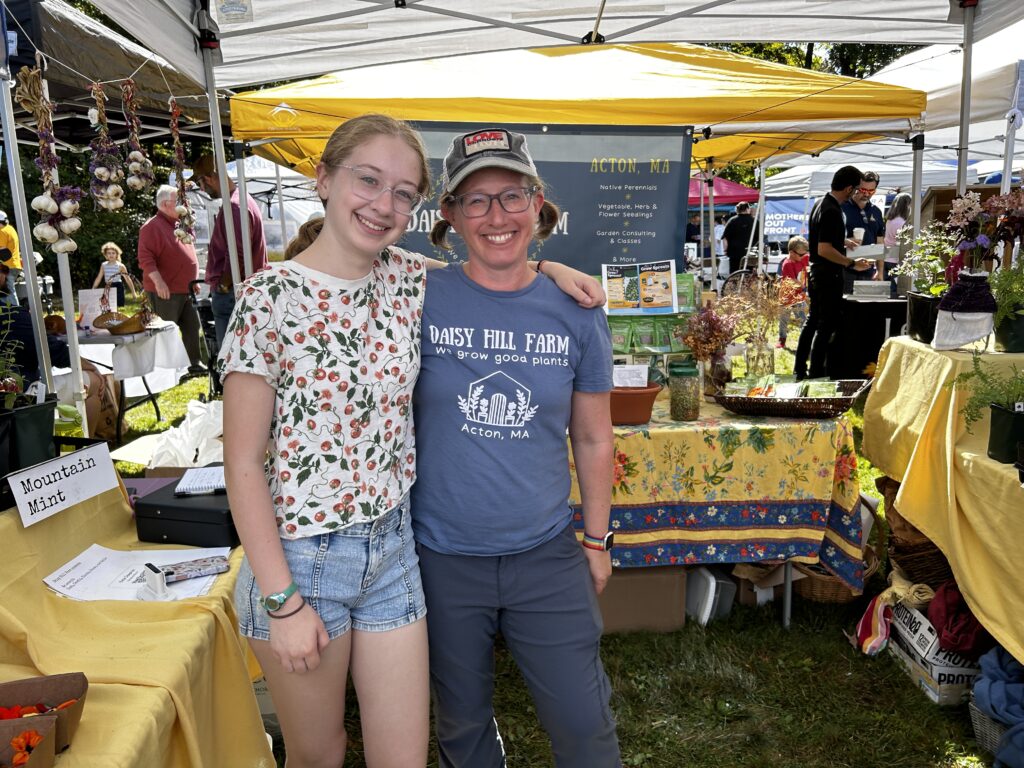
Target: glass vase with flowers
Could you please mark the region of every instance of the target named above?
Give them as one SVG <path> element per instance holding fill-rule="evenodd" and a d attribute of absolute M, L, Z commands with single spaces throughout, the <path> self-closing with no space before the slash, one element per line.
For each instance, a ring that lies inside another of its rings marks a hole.
<path fill-rule="evenodd" d="M 681 328 L 681 340 L 690 349 L 694 359 L 701 363 L 703 371 L 704 398 L 714 402 L 714 395 L 721 391 L 731 378 L 731 369 L 726 357 L 726 347 L 735 338 L 737 318 L 723 311 L 718 304 L 710 301 L 691 317 L 685 327 Z"/>

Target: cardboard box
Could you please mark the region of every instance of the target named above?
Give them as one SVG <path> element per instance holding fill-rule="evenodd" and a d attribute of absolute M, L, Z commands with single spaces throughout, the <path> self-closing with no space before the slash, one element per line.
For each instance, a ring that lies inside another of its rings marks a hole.
<path fill-rule="evenodd" d="M 41 703 L 52 708 L 72 699 L 77 700 L 72 705 L 52 713 L 54 720 L 53 748 L 58 754 L 69 746 L 78 727 L 83 711 L 88 690 L 88 680 L 82 672 L 73 672 L 27 678 L 0 683 L 0 706 L 10 707 L 16 705 L 26 706 Z"/>
<path fill-rule="evenodd" d="M 27 718 L 8 719 L 0 721 L 0 765 L 11 765 L 14 753 L 14 749 L 10 743 L 11 739 L 28 730 L 34 730 L 42 737 L 42 741 L 34 748 L 25 764 L 25 768 L 52 768 L 55 761 L 56 715 L 48 714 Z"/>
<path fill-rule="evenodd" d="M 752 607 L 760 606 L 781 599 L 784 593 L 784 585 L 781 584 L 769 587 L 762 587 L 745 578 L 738 578 L 737 583 L 737 591 L 736 600 L 740 605 Z"/>
<path fill-rule="evenodd" d="M 945 706 L 959 705 L 968 699 L 973 682 L 980 670 L 976 663 L 957 653 L 941 649 L 938 644 L 938 633 L 925 615 L 915 609 L 898 603 L 893 610 L 893 620 L 889 646 L 890 652 L 903 663 L 911 677 L 934 703 Z"/>
<path fill-rule="evenodd" d="M 680 566 L 660 566 L 622 569 L 615 569 L 604 591 L 598 598 L 604 623 L 604 634 L 643 630 L 666 632 L 680 629 L 685 623 L 686 569 Z"/>

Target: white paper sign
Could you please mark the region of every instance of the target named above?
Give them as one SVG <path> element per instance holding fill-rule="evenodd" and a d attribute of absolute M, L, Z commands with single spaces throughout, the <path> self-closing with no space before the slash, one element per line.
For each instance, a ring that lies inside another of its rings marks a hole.
<path fill-rule="evenodd" d="M 613 365 L 613 386 L 618 387 L 646 387 L 648 383 L 649 366 L 645 365 Z"/>
<path fill-rule="evenodd" d="M 139 587 L 145 584 L 145 563 L 150 562 L 157 566 L 219 555 L 227 556 L 231 550 L 227 547 L 211 548 L 192 548 L 181 550 L 144 550 L 120 551 L 94 544 L 43 579 L 47 586 L 62 595 L 77 600 L 136 600 Z M 176 600 L 206 594 L 216 579 L 216 574 L 175 582 L 166 586 Z"/>
<path fill-rule="evenodd" d="M 79 312 L 81 316 L 80 324 L 81 328 L 87 330 L 91 328 L 95 318 L 103 312 L 101 302 L 106 289 L 80 289 L 79 294 Z M 116 292 L 110 290 L 108 300 L 112 311 L 116 311 Z"/>
<path fill-rule="evenodd" d="M 23 524 L 27 527 L 105 491 L 118 487 L 118 482 L 107 444 L 103 443 L 70 453 L 9 475 L 8 480 L 19 510 Z"/>

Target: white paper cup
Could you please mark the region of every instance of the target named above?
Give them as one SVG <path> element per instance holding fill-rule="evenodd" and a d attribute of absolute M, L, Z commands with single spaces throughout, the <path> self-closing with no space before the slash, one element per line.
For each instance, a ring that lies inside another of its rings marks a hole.
<path fill-rule="evenodd" d="M 865 232 L 865 228 L 859 227 L 853 229 L 853 239 L 859 241 L 857 242 L 862 242 L 864 237 Z"/>

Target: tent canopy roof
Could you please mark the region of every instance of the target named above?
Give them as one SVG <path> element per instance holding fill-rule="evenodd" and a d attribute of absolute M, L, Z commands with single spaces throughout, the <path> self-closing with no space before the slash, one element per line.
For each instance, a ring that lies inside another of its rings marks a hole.
<path fill-rule="evenodd" d="M 413 121 L 586 125 L 694 125 L 698 132 L 708 127 L 713 137 L 692 147 L 694 158 L 704 164 L 712 157 L 715 165 L 764 158 L 785 150 L 820 151 L 835 143 L 881 131 L 906 132 L 917 123 L 925 102 L 922 92 L 795 68 L 683 43 L 655 43 L 518 50 L 399 64 L 335 73 L 312 80 L 239 94 L 230 99 L 233 136 L 243 140 L 282 139 L 257 150 L 310 176 L 328 135 L 345 119 L 367 112 L 382 112 Z"/>
<path fill-rule="evenodd" d="M 222 15 L 222 3 L 209 3 L 220 31 L 222 63 L 216 68 L 217 85 L 226 87 L 303 78 L 347 68 L 358 68 L 396 61 L 421 61 L 444 56 L 542 46 L 576 44 L 596 27 L 604 42 L 625 43 L 655 40 L 709 42 L 744 41 L 956 43 L 963 40 L 962 13 L 957 0 L 734 0 L 675 0 L 671 3 L 652 4 L 647 0 L 618 0 L 613 4 L 565 5 L 544 0 L 492 0 L 484 5 L 470 0 L 327 0 L 295 2 L 253 2 L 239 3 L 242 13 Z M 154 50 L 198 82 L 204 82 L 201 58 L 195 45 L 199 0 L 93 0 L 94 5 L 129 31 L 138 32 Z M 975 39 L 981 39 L 1005 25 L 1024 17 L 1024 5 L 1017 0 L 980 0 L 976 14 Z"/>
<path fill-rule="evenodd" d="M 204 123 L 208 118 L 207 99 L 200 86 L 180 73 L 159 56 L 110 29 L 61 0 L 7 0 L 9 30 L 17 35 L 17 53 L 12 56 L 12 76 L 23 66 L 35 66 L 34 53 L 38 49 L 49 62 L 46 73 L 50 99 L 58 106 L 54 124 L 57 141 L 73 147 L 87 145 L 96 134 L 88 121 L 87 112 L 94 104 L 88 88 L 94 80 L 106 83 L 107 109 L 112 137 L 116 140 L 127 134 L 120 108 L 120 81 L 132 76 L 140 109 L 143 135 L 166 132 L 168 123 L 168 98 L 173 92 L 186 116 Z M 19 138 L 22 142 L 35 144 L 34 123 L 15 101 Z"/>
<path fill-rule="evenodd" d="M 972 58 L 971 119 L 968 154 L 971 161 L 997 161 L 1002 158 L 1004 146 L 1002 139 L 1007 130 L 1006 115 L 1014 110 L 1024 111 L 1024 57 L 1018 44 L 1024 34 L 1024 20 L 991 35 L 983 45 L 975 47 Z M 959 141 L 960 91 L 963 61 L 960 49 L 956 46 L 937 45 L 924 48 L 902 57 L 869 79 L 895 85 L 928 84 L 928 96 L 925 120 L 925 137 L 924 160 L 934 162 L 956 160 Z M 911 147 L 901 140 L 876 140 L 854 146 L 831 150 L 817 158 L 795 155 L 780 159 L 780 165 L 810 165 L 844 163 L 863 164 L 866 170 L 877 163 L 910 162 L 912 154 Z M 1024 142 L 1018 140 L 1014 167 L 1024 166 Z"/>
<path fill-rule="evenodd" d="M 814 199 L 830 191 L 832 177 L 839 168 L 851 162 L 835 164 L 811 164 L 794 167 L 765 179 L 765 197 L 770 198 L 809 197 Z M 871 170 L 880 175 L 879 193 L 889 193 L 898 190 L 910 193 L 912 186 L 912 167 L 910 163 L 877 163 L 861 167 L 862 171 Z M 949 164 L 925 164 L 922 174 L 922 190 L 932 186 L 955 184 L 957 169 L 955 163 Z M 968 183 L 974 183 L 978 176 L 977 170 L 968 167 Z"/>
<path fill-rule="evenodd" d="M 716 205 L 725 205 L 743 202 L 756 202 L 759 198 L 759 191 L 716 175 L 713 180 L 714 201 Z M 703 194 L 706 206 L 710 202 L 706 187 L 706 182 L 702 178 L 694 177 L 689 180 L 688 204 L 690 208 L 700 207 L 702 193 L 701 186 L 705 185 Z"/>

